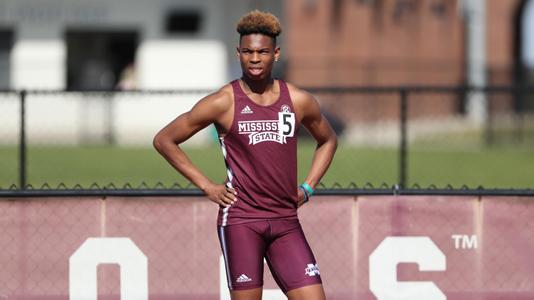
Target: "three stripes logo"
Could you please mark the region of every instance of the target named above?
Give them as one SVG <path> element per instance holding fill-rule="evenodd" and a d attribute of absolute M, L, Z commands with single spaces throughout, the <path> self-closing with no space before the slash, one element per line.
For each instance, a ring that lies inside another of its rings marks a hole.
<path fill-rule="evenodd" d="M 253 280 L 244 274 L 243 274 L 239 276 L 236 281 L 236 282 L 240 283 L 247 282 L 249 282 Z"/>
<path fill-rule="evenodd" d="M 246 106 L 241 110 L 241 114 L 252 114 L 253 112 L 249 106 L 248 105 Z"/>

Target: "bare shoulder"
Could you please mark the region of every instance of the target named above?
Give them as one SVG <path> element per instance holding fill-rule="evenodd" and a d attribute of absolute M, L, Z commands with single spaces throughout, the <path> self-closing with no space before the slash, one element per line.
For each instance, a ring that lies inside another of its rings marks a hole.
<path fill-rule="evenodd" d="M 223 112 L 228 110 L 232 108 L 233 100 L 233 92 L 232 88 L 230 84 L 226 84 L 218 90 L 208 95 L 199 101 L 197 105 L 203 108 L 208 108 L 217 111 Z"/>
<path fill-rule="evenodd" d="M 315 102 L 316 100 L 314 96 L 310 93 L 290 83 L 286 83 L 293 102 L 297 104 L 309 104 L 309 102 Z"/>
<path fill-rule="evenodd" d="M 293 104 L 297 117 L 300 122 L 305 122 L 310 119 L 316 119 L 320 117 L 320 108 L 318 103 L 316 99 L 312 94 L 308 92 L 303 89 L 299 88 L 292 84 L 287 84 Z"/>
<path fill-rule="evenodd" d="M 214 123 L 223 128 L 229 128 L 231 124 L 233 116 L 233 109 L 234 105 L 233 100 L 233 91 L 231 85 L 227 84 L 222 87 L 218 90 L 206 96 L 197 102 L 189 112 L 185 113 L 185 116 L 191 124 L 199 124 L 202 126 L 206 126 L 210 123 Z"/>

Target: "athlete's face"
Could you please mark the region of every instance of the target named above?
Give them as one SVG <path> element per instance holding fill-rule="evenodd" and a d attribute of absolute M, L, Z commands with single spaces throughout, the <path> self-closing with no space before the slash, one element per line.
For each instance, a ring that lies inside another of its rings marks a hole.
<path fill-rule="evenodd" d="M 274 39 L 266 35 L 260 34 L 250 34 L 241 37 L 240 43 L 237 49 L 237 55 L 240 61 L 243 75 L 254 80 L 262 80 L 260 79 L 270 78 L 274 62 L 277 60 L 280 54 L 280 48 L 275 45 Z"/>

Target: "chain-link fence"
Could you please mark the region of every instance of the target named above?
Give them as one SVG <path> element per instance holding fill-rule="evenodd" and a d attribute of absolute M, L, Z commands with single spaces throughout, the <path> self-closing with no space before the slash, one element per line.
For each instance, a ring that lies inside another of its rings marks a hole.
<path fill-rule="evenodd" d="M 12 93 L 0 93 L 0 147 L 0 182 L 3 182 L 0 186 L 5 187 L 6 184 L 18 183 L 19 172 L 18 163 L 20 160 L 19 154 L 20 126 L 21 107 L 19 95 L 14 92 Z"/>
<path fill-rule="evenodd" d="M 534 89 L 503 87 L 492 87 L 480 89 L 423 87 L 391 87 L 387 88 L 309 88 L 321 104 L 324 112 L 339 135 L 339 147 L 331 167 L 322 182 L 324 187 L 392 187 L 409 188 L 421 186 L 453 187 L 522 188 L 534 188 L 534 158 L 531 154 L 534 149 Z M 101 187 L 111 184 L 116 187 L 155 187 L 158 183 L 169 188 L 175 184 L 185 188 L 189 183 L 171 168 L 151 147 L 152 138 L 156 132 L 175 117 L 191 108 L 196 101 L 211 91 L 192 91 L 70 92 L 50 91 L 0 92 L 0 189 L 14 189 L 24 186 L 40 187 L 45 183 L 54 188 L 63 183 L 69 187 L 81 186 L 87 188 L 94 184 Z M 209 127 L 184 145 L 192 160 L 214 181 L 224 181 L 224 166 L 214 127 Z M 302 129 L 303 135 L 299 143 L 299 178 L 303 179 L 310 165 L 314 147 L 313 142 Z"/>

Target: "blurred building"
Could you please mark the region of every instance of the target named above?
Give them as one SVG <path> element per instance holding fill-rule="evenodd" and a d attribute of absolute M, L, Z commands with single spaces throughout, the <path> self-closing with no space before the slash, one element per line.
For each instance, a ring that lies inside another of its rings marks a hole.
<path fill-rule="evenodd" d="M 331 85 L 461 85 L 466 83 L 467 61 L 466 55 L 468 43 L 466 30 L 468 17 L 464 7 L 470 0 L 295 0 L 285 2 L 287 35 L 288 77 L 299 84 L 319 86 Z M 516 82 L 516 72 L 527 65 L 527 54 L 522 46 L 530 36 L 534 36 L 534 31 L 526 34 L 527 4 L 533 5 L 531 0 L 484 0 L 486 13 L 486 68 L 487 82 L 491 84 L 508 84 Z M 529 18 L 534 19 L 534 12 Z"/>
<path fill-rule="evenodd" d="M 235 22 L 242 14 L 256 7 L 267 9 L 282 16 L 282 1 L 235 0 L 229 1 L 194 0 L 0 0 L 0 88 L 34 88 L 78 90 L 115 88 L 126 75 L 129 88 L 213 88 L 223 83 L 230 77 L 237 76 L 233 67 L 235 60 L 234 50 L 237 40 L 235 30 Z M 135 67 L 136 86 L 131 78 Z"/>
<path fill-rule="evenodd" d="M 282 0 L 234 0 L 230 1 L 204 0 L 0 0 L 0 88 L 78 91 L 128 89 L 214 89 L 240 74 L 234 50 L 238 40 L 235 28 L 236 22 L 244 13 L 255 8 L 265 9 L 282 16 Z M 182 94 L 164 94 L 56 93 L 49 94 L 29 93 L 26 102 L 26 131 L 28 144 L 87 144 L 150 145 L 155 133 L 178 115 L 191 108 L 206 93 Z M 0 99 L 1 143 L 18 143 L 19 102 L 16 95 L 2 94 Z M 209 128 L 196 135 L 190 142 L 208 143 L 213 140 Z"/>
<path fill-rule="evenodd" d="M 276 73 L 302 85 L 378 85 L 421 84 L 453 85 L 466 83 L 467 70 L 466 51 L 467 45 L 466 23 L 469 17 L 465 11 L 465 4 L 473 0 L 294 0 L 290 1 L 242 0 L 215 1 L 211 0 L 85 0 L 0 0 L 0 87 L 27 87 L 79 89 L 101 88 L 105 89 L 115 86 L 127 66 L 135 66 L 142 87 L 195 87 L 195 81 L 200 81 L 196 75 L 177 76 L 174 82 L 167 82 L 170 74 L 186 74 L 196 67 L 190 63 L 204 63 L 223 77 L 212 85 L 239 75 L 239 67 L 235 62 L 234 48 L 236 41 L 235 22 L 246 11 L 256 8 L 272 11 L 282 19 L 284 30 L 281 41 L 284 56 Z M 523 47 L 534 33 L 527 34 L 524 29 L 527 25 L 529 4 L 532 0 L 483 0 L 486 7 L 486 74 L 488 83 L 508 84 L 527 77 L 527 56 Z M 152 81 L 166 84 L 148 84 Z M 160 71 L 159 68 L 176 69 Z"/>
<path fill-rule="evenodd" d="M 275 76 L 286 79 L 300 86 L 355 86 L 503 84 L 534 84 L 534 28 L 534 0 L 183 0 L 0 0 L 0 88 L 80 90 L 215 88 L 240 75 L 240 68 L 235 55 L 235 46 L 238 41 L 234 23 L 246 12 L 256 8 L 272 12 L 281 18 L 283 33 L 279 42 L 282 49 L 282 59 L 276 65 Z M 117 97 L 93 99 L 71 94 L 72 99 L 58 95 L 53 97 L 58 108 L 50 109 L 50 115 L 40 115 L 52 101 L 30 100 L 30 127 L 40 128 L 45 116 L 55 120 L 65 120 L 58 115 L 71 103 L 74 116 L 70 123 L 61 124 L 47 131 L 71 130 L 72 141 L 101 140 L 149 144 L 154 131 L 194 104 L 201 95 L 192 95 L 181 100 L 178 105 L 173 99 L 161 100 L 160 111 L 147 114 L 148 108 L 155 105 L 156 97 L 148 94 L 139 104 L 146 105 L 136 114 L 130 112 Z M 364 128 L 369 124 L 383 131 L 398 132 L 399 94 L 392 93 L 388 95 L 319 95 L 326 112 L 350 130 Z M 444 119 L 437 127 L 453 119 L 468 119 L 480 127 L 486 118 L 491 94 L 487 98 L 453 94 L 442 94 L 432 97 L 410 97 L 409 118 Z M 527 109 L 534 112 L 534 103 L 509 95 L 492 104 L 494 110 L 508 114 Z M 128 134 L 134 125 L 147 127 L 136 130 L 145 132 L 139 140 Z M 73 128 L 80 128 L 80 132 L 94 131 L 98 124 L 107 124 L 96 134 L 77 134 Z M 468 8 L 476 4 L 480 11 Z"/>
<path fill-rule="evenodd" d="M 287 76 L 289 80 L 303 86 L 423 86 L 428 85 L 441 86 L 534 84 L 534 58 L 534 31 L 534 12 L 534 0 L 296 0 L 285 2 L 287 41 L 288 72 Z M 466 114 L 472 123 L 482 125 L 488 117 L 489 105 L 494 112 L 504 114 L 534 106 L 524 99 L 511 97 L 492 102 L 492 96 L 441 95 L 442 101 L 428 101 L 429 97 L 412 100 L 409 113 L 412 118 L 442 118 Z M 399 115 L 398 95 L 392 95 L 387 102 L 384 96 L 376 97 L 368 95 L 359 99 L 353 95 L 323 95 L 320 99 L 325 107 L 347 123 L 364 123 L 381 120 L 395 120 Z"/>

